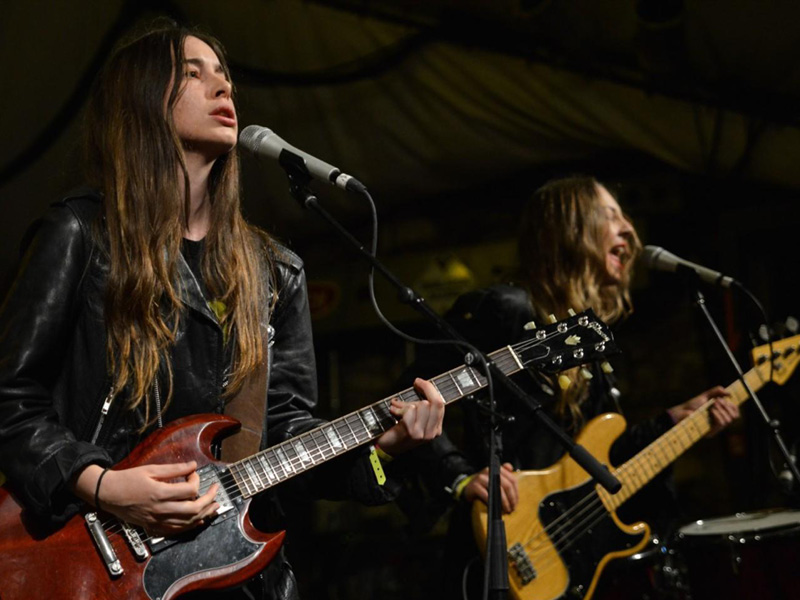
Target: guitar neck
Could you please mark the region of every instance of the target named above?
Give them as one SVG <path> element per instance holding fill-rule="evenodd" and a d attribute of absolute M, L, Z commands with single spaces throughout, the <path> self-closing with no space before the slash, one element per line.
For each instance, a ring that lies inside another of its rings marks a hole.
<path fill-rule="evenodd" d="M 614 474 L 622 484 L 621 490 L 614 495 L 608 494 L 605 490 L 598 488 L 604 503 L 610 510 L 616 509 L 708 433 L 711 427 L 711 418 L 709 411 L 714 401 L 709 401 L 657 439 L 617 469 Z M 750 388 L 755 392 L 769 381 L 770 362 L 766 362 L 745 373 L 744 377 Z M 732 402 L 738 406 L 745 402 L 750 396 L 741 381 L 737 380 L 726 388 Z"/>
<path fill-rule="evenodd" d="M 419 396 L 413 387 L 325 424 L 228 466 L 243 498 L 250 497 L 378 437 L 398 422 L 389 410 L 392 399 L 408 402 L 418 400 Z M 471 366 L 462 366 L 431 379 L 447 405 L 487 386 L 486 378 Z M 510 345 L 488 355 L 491 361 L 507 376 L 522 370 L 523 366 L 517 354 Z"/>

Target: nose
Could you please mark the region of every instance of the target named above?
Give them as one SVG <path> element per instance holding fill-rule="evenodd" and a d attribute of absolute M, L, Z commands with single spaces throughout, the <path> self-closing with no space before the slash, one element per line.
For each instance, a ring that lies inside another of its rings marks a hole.
<path fill-rule="evenodd" d="M 634 229 L 632 224 L 626 216 L 622 216 L 619 220 L 619 234 L 624 235 L 626 234 L 629 235 L 633 233 Z"/>
<path fill-rule="evenodd" d="M 214 97 L 230 97 L 232 92 L 232 85 L 222 73 L 216 74 L 215 72 L 212 86 Z"/>

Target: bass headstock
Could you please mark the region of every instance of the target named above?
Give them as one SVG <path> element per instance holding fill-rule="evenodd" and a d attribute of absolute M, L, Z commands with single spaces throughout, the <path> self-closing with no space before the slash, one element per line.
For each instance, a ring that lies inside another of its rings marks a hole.
<path fill-rule="evenodd" d="M 565 320 L 554 322 L 532 330 L 528 338 L 512 347 L 523 366 L 531 367 L 544 372 L 555 373 L 598 360 L 620 352 L 608 326 L 596 316 L 592 309 L 588 309 L 580 313 L 572 315 Z"/>
<path fill-rule="evenodd" d="M 769 378 L 778 385 L 783 385 L 792 375 L 800 359 L 800 334 L 772 342 L 772 348 L 767 344 L 754 348 L 751 352 L 754 364 L 758 366 L 763 365 L 770 360 L 770 354 L 772 351 L 772 367 L 765 370 Z"/>

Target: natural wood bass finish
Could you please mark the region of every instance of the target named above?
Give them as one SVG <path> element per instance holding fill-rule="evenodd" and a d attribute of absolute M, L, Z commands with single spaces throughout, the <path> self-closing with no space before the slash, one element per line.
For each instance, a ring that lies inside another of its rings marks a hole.
<path fill-rule="evenodd" d="M 586 473 L 567 455 L 545 470 L 518 472 L 519 503 L 513 514 L 503 516 L 508 547 L 510 594 L 517 600 L 588 600 L 595 590 L 600 574 L 611 559 L 633 555 L 646 545 L 650 536 L 649 526 L 643 522 L 627 525 L 618 520 L 615 510 L 705 435 L 710 429 L 711 400 L 612 472 L 622 483 L 621 491 L 613 495 L 591 481 Z M 790 377 L 800 359 L 800 335 L 773 343 L 773 362 L 769 363 L 770 349 L 768 345 L 754 349 L 753 356 L 756 366 L 744 375 L 754 393 L 771 380 L 781 385 Z M 609 452 L 613 442 L 625 431 L 626 423 L 622 415 L 607 413 L 592 419 L 578 436 L 577 441 L 602 463 L 609 465 Z M 487 534 L 487 509 L 485 504 L 475 501 L 472 512 L 473 530 L 479 547 L 484 550 Z M 733 403 L 740 405 L 750 397 L 739 380 L 726 387 Z"/>

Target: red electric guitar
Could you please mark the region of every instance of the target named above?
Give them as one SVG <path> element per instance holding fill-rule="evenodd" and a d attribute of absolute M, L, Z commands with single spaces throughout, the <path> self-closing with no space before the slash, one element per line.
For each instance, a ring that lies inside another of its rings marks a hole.
<path fill-rule="evenodd" d="M 264 533 L 255 529 L 247 515 L 251 497 L 313 467 L 380 436 L 397 422 L 389 411 L 390 397 L 235 463 L 227 464 L 214 460 L 210 450 L 213 439 L 234 433 L 240 424 L 232 418 L 218 415 L 200 415 L 177 420 L 149 436 L 115 467 L 120 470 L 140 465 L 197 461 L 202 494 L 218 481 L 221 487 L 216 499 L 221 507 L 211 523 L 174 538 L 150 538 L 141 528 L 121 522 L 112 516 L 87 509 L 54 532 L 45 532 L 31 519 L 8 491 L 0 488 L 0 600 L 26 600 L 44 598 L 51 600 L 128 599 L 168 600 L 194 590 L 228 588 L 244 582 L 264 569 L 279 549 L 286 532 Z M 529 339 L 493 352 L 489 357 L 506 376 L 530 367 L 555 373 L 600 358 L 617 350 L 608 328 L 589 310 L 568 319 L 534 331 Z M 460 366 L 432 380 L 448 404 L 485 387 L 486 379 L 471 366 Z M 419 399 L 413 388 L 392 396 L 408 402 Z"/>

